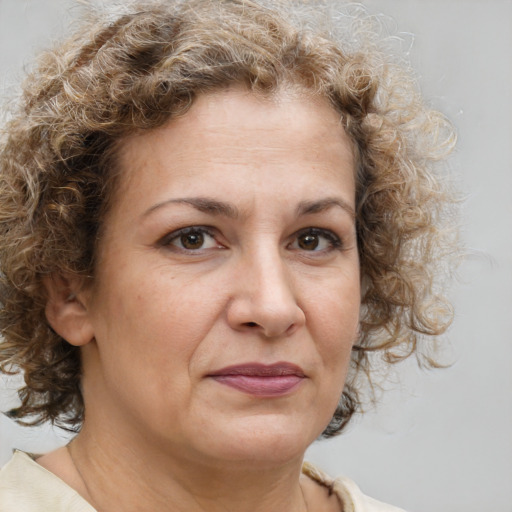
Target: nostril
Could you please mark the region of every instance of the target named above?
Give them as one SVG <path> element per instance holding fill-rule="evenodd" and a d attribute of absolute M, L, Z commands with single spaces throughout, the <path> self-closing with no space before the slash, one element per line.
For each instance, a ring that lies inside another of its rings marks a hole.
<path fill-rule="evenodd" d="M 256 327 L 259 325 L 255 322 L 247 322 L 245 325 L 249 327 Z"/>

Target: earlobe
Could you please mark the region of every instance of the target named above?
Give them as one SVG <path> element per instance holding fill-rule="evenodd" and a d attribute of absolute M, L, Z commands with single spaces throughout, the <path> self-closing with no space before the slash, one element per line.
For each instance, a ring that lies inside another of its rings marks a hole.
<path fill-rule="evenodd" d="M 81 299 L 82 279 L 75 276 L 65 277 L 61 275 L 52 274 L 43 280 L 47 293 L 47 301 L 45 311 L 48 322 L 55 332 L 72 345 L 79 346 L 85 345 L 94 338 L 94 333 L 86 305 Z"/>

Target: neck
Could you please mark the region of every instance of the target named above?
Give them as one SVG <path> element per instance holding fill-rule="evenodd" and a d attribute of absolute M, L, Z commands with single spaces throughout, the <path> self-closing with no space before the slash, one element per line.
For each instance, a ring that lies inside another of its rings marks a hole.
<path fill-rule="evenodd" d="M 96 438 L 85 423 L 83 430 L 69 446 L 69 451 L 82 484 L 78 490 L 99 512 L 154 510 L 180 512 L 216 512 L 220 511 L 255 512 L 307 512 L 307 505 L 299 480 L 302 462 L 301 458 L 281 465 L 267 466 L 250 461 L 241 463 L 205 463 L 165 453 L 161 448 L 154 449 L 142 440 L 124 439 L 117 431 L 115 436 L 107 436 L 103 429 L 101 438 Z"/>

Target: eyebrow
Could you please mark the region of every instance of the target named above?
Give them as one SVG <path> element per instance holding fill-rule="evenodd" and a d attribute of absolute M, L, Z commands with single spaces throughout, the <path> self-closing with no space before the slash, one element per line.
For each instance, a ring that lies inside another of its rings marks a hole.
<path fill-rule="evenodd" d="M 183 204 L 188 205 L 204 213 L 219 216 L 224 216 L 235 220 L 241 216 L 240 210 L 235 206 L 226 202 L 204 197 L 192 197 L 190 198 L 183 198 L 171 199 L 155 204 L 143 213 L 144 218 L 156 210 L 171 204 Z M 298 216 L 320 213 L 334 207 L 339 207 L 348 213 L 352 219 L 355 219 L 355 211 L 346 201 L 338 197 L 330 197 L 315 201 L 303 201 L 298 204 L 296 211 Z"/>
<path fill-rule="evenodd" d="M 147 216 L 154 211 L 170 204 L 186 204 L 202 212 L 214 215 L 223 216 L 235 219 L 240 216 L 240 212 L 235 206 L 228 203 L 208 198 L 200 197 L 193 197 L 189 198 L 180 198 L 167 200 L 154 205 L 144 212 L 143 217 Z"/>
<path fill-rule="evenodd" d="M 297 208 L 297 216 L 320 213 L 333 207 L 340 207 L 349 214 L 352 219 L 355 219 L 355 211 L 346 201 L 341 198 L 337 197 L 329 197 L 324 199 L 316 201 L 306 201 L 300 202 Z"/>

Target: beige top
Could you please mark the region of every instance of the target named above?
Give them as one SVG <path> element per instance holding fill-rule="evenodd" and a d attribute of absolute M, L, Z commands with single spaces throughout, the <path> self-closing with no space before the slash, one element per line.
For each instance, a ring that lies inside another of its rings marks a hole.
<path fill-rule="evenodd" d="M 97 511 L 75 491 L 55 475 L 38 464 L 26 453 L 15 451 L 13 458 L 0 471 L 0 512 L 95 512 Z M 330 478 L 311 464 L 305 462 L 303 472 L 335 493 L 343 506 L 343 512 L 405 512 L 400 509 L 377 501 L 363 495 L 357 485 L 348 478 L 341 477 L 334 479 Z"/>

